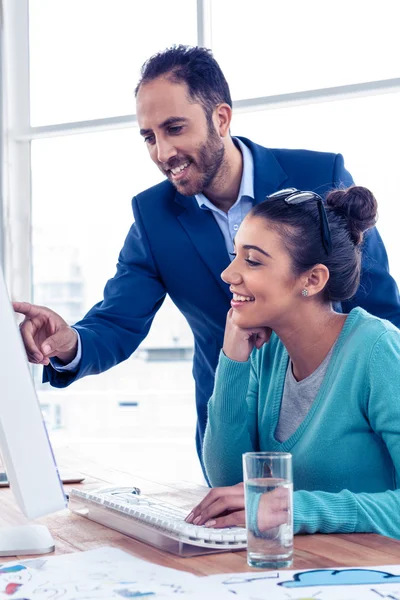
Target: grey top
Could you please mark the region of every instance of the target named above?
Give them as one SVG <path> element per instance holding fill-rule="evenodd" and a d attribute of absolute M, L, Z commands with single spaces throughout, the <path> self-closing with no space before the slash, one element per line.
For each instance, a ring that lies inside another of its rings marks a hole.
<path fill-rule="evenodd" d="M 317 395 L 326 372 L 332 355 L 335 344 L 334 344 L 323 361 L 316 370 L 304 379 L 298 382 L 293 375 L 292 366 L 292 361 L 289 360 L 285 381 L 278 424 L 275 433 L 275 438 L 280 442 L 286 441 L 296 430 L 300 425 L 306 416 L 313 402 Z"/>

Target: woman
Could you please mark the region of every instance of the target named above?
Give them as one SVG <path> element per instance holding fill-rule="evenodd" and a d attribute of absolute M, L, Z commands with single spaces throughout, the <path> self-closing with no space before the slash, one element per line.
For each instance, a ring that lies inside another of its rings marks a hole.
<path fill-rule="evenodd" d="M 400 495 L 398 479 L 400 475 L 400 332 L 388 322 L 372 316 L 359 307 L 346 314 L 337 313 L 332 306 L 352 297 L 359 286 L 362 233 L 375 224 L 377 209 L 375 197 L 364 187 L 352 187 L 347 190 L 334 190 L 327 196 L 325 208 L 318 194 L 290 189 L 276 193 L 254 208 L 242 223 L 235 241 L 236 257 L 222 275 L 233 294 L 213 395 L 209 404 L 209 418 L 204 441 L 204 460 L 210 481 L 215 487 L 187 518 L 187 522 L 214 527 L 244 525 L 244 500 L 242 458 L 244 452 L 265 450 L 291 452 L 293 456 L 294 490 L 294 533 L 373 532 L 400 538 Z M 285 498 L 277 497 L 268 503 L 261 497 L 260 505 L 253 509 L 263 513 L 266 529 L 279 522 L 279 511 L 285 510 Z"/>

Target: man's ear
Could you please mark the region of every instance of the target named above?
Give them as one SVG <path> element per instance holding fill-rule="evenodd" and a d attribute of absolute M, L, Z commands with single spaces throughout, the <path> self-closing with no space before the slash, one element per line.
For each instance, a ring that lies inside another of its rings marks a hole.
<path fill-rule="evenodd" d="M 316 295 L 322 291 L 325 287 L 329 279 L 329 269 L 325 265 L 321 264 L 317 264 L 308 272 L 305 278 L 304 286 L 308 293 L 307 295 L 308 297 Z"/>
<path fill-rule="evenodd" d="M 229 133 L 230 126 L 232 117 L 232 109 L 229 105 L 225 103 L 220 103 L 216 108 L 213 115 L 215 124 L 218 132 L 221 137 L 226 137 Z"/>

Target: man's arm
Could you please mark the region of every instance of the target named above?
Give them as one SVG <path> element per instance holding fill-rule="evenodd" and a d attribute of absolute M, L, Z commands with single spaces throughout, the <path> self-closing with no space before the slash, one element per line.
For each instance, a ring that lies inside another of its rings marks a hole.
<path fill-rule="evenodd" d="M 384 244 L 376 228 L 372 228 L 365 235 L 362 251 L 361 278 L 359 287 L 354 297 L 341 305 L 345 313 L 350 312 L 355 306 L 359 306 L 376 316 L 390 320 L 395 326 L 400 327 L 400 300 L 399 291 L 396 283 L 389 272 L 388 258 Z M 337 155 L 334 168 L 334 187 L 346 187 L 354 183 L 352 177 L 345 168 L 342 155 Z"/>
<path fill-rule="evenodd" d="M 79 333 L 82 345 L 82 357 L 77 371 L 57 371 L 50 365 L 44 368 L 43 381 L 57 387 L 65 387 L 74 381 L 86 375 L 99 373 L 105 371 L 128 358 L 147 335 L 154 317 L 164 300 L 166 293 L 165 287 L 159 277 L 145 230 L 142 224 L 139 208 L 134 198 L 133 205 L 135 221 L 130 230 L 120 254 L 115 276 L 106 283 L 103 300 L 94 306 L 83 319 L 73 326 Z"/>

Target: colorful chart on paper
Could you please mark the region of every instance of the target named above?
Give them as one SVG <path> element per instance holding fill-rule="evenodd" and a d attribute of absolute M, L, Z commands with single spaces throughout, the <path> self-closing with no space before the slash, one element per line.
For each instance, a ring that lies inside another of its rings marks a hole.
<path fill-rule="evenodd" d="M 199 583 L 201 579 L 191 574 L 163 567 L 135 558 L 124 552 L 114 548 L 100 548 L 92 551 L 49 557 L 45 557 L 0 564 L 0 599 L 25 600 L 66 600 L 137 599 L 154 600 L 175 597 L 199 600 L 204 598 L 204 594 L 199 595 Z M 231 597 L 228 590 L 223 590 L 223 597 Z"/>
<path fill-rule="evenodd" d="M 259 571 L 211 576 L 207 578 L 210 583 L 217 584 L 226 589 L 238 600 L 242 599 L 251 600 L 265 600 L 266 598 L 276 600 L 400 600 L 400 565 L 385 566 L 303 570 L 305 571 Z"/>

